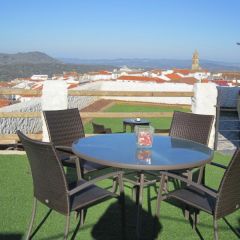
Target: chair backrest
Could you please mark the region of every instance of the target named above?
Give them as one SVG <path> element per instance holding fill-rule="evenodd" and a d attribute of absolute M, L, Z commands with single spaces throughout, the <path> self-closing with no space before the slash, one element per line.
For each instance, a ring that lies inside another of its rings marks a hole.
<path fill-rule="evenodd" d="M 43 111 L 43 113 L 47 127 L 49 135 L 50 141 L 54 143 L 54 145 L 71 146 L 74 141 L 85 136 L 84 130 L 81 118 L 79 112 L 80 111 L 76 108 L 72 108 L 74 109 L 59 110 L 49 111 Z"/>
<path fill-rule="evenodd" d="M 54 147 L 52 143 L 46 143 L 30 139 L 21 132 L 17 131 L 18 136 L 23 145 L 27 155 L 31 170 L 33 181 L 34 196 L 41 202 L 46 205 L 50 208 L 62 213 L 66 215 L 69 211 L 69 199 L 67 193 L 68 188 L 67 183 L 62 165 L 59 160 Z"/>
<path fill-rule="evenodd" d="M 100 124 L 99 124 L 92 122 L 93 129 L 93 133 L 99 134 L 103 133 L 107 133 L 106 132 L 104 125 Z"/>
<path fill-rule="evenodd" d="M 210 135 L 214 118 L 214 116 L 210 115 L 206 115 L 190 113 L 174 111 L 173 117 L 170 129 L 169 135 L 175 137 L 183 138 L 189 140 L 190 140 L 207 145 L 208 145 Z"/>
<path fill-rule="evenodd" d="M 216 218 L 218 219 L 227 215 L 231 213 L 240 208 L 240 178 L 239 180 L 240 174 L 240 148 L 238 148 L 235 152 L 222 179 L 219 189 L 219 196 L 217 199 L 215 213 Z"/>

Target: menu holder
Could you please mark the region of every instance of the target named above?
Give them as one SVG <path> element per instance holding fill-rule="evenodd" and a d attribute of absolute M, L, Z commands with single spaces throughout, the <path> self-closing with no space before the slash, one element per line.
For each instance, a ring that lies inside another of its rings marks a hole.
<path fill-rule="evenodd" d="M 135 129 L 134 129 L 136 136 L 136 143 L 138 148 L 151 148 L 153 143 L 153 138 L 154 128 L 151 126 L 144 126 L 138 125 L 140 126 L 135 126 Z"/>

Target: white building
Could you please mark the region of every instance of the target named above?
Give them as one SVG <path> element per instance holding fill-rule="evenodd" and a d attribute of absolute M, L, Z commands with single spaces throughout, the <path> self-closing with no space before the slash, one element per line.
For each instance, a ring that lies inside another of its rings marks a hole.
<path fill-rule="evenodd" d="M 31 78 L 31 80 L 39 80 L 43 81 L 48 80 L 48 75 L 32 75 Z"/>

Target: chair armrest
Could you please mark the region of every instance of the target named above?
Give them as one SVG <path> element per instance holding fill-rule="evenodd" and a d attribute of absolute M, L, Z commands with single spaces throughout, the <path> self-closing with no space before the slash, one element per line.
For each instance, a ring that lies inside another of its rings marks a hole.
<path fill-rule="evenodd" d="M 74 154 L 71 147 L 67 146 L 55 146 L 56 150 L 67 153 L 72 154 Z"/>
<path fill-rule="evenodd" d="M 228 167 L 221 164 L 213 162 L 210 162 L 210 166 L 211 165 L 218 167 L 219 167 L 226 170 L 227 168 Z"/>
<path fill-rule="evenodd" d="M 80 185 L 69 191 L 68 192 L 68 193 L 70 196 L 75 194 L 80 191 L 90 186 L 99 181 L 101 181 L 108 178 L 113 177 L 118 177 L 124 173 L 123 171 L 117 171 L 117 172 L 105 174 L 104 176 L 101 176 L 88 181 Z"/>
<path fill-rule="evenodd" d="M 165 176 L 167 176 L 181 181 L 187 183 L 187 184 L 192 186 L 214 197 L 217 197 L 218 194 L 215 192 L 209 189 L 204 186 L 192 181 L 188 180 L 188 179 L 175 174 L 170 173 L 168 172 L 160 171 L 160 175 Z"/>

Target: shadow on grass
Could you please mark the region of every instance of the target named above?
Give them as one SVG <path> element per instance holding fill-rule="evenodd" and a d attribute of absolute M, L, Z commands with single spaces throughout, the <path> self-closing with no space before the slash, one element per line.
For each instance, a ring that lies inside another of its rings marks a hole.
<path fill-rule="evenodd" d="M 21 234 L 13 233 L 9 233 L 3 234 L 5 233 L 0 233 L 0 239 L 3 240 L 18 240 L 22 239 L 23 235 Z"/>
<path fill-rule="evenodd" d="M 142 209 L 140 216 L 137 213 L 137 206 L 130 198 L 126 197 L 125 200 L 125 209 L 123 217 L 121 214 L 120 206 L 117 202 L 110 205 L 106 211 L 97 222 L 94 226 L 91 232 L 93 239 L 101 240 L 116 239 L 114 240 L 146 239 L 150 240 L 152 239 L 156 239 L 162 228 L 162 227 L 158 219 L 157 219 L 148 212 Z M 137 231 L 137 219 L 139 219 L 139 226 Z"/>
<path fill-rule="evenodd" d="M 239 227 L 238 227 L 235 229 L 225 217 L 223 219 L 224 221 L 234 234 L 239 238 L 240 238 L 240 227 Z M 238 222 L 239 226 L 240 226 L 240 219 L 239 217 Z"/>

